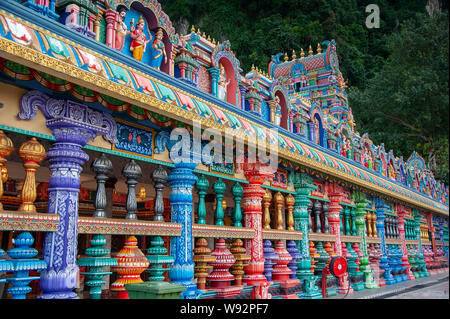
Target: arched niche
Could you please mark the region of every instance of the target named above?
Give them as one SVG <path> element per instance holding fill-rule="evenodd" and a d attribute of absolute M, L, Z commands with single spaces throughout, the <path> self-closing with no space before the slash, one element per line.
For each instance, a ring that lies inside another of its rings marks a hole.
<path fill-rule="evenodd" d="M 277 89 L 274 96 L 279 98 L 281 109 L 281 117 L 280 126 L 285 129 L 288 130 L 289 130 L 289 112 L 287 106 L 286 99 L 282 91 L 278 90 Z"/>
<path fill-rule="evenodd" d="M 290 131 L 289 118 L 289 108 L 290 110 L 289 96 L 287 91 L 285 87 L 276 82 L 275 81 L 269 89 L 273 98 L 274 99 L 279 98 L 280 102 L 279 101 L 281 108 L 281 117 L 280 126 L 285 129 L 289 131 Z"/>
<path fill-rule="evenodd" d="M 240 73 L 241 71 L 239 62 L 232 52 L 230 47 L 231 45 L 229 41 L 227 40 L 216 46 L 212 54 L 212 66 L 220 71 L 220 66 L 224 67 L 227 82 L 230 81 L 227 87 L 226 97 L 226 101 L 231 104 L 237 106 L 238 94 L 238 90 L 240 79 Z"/>
<path fill-rule="evenodd" d="M 324 146 L 324 135 L 323 118 L 323 114 L 316 108 L 311 112 L 310 119 L 311 123 L 313 123 L 311 128 L 314 130 L 313 138 L 313 142 L 319 145 Z"/>
<path fill-rule="evenodd" d="M 220 71 L 221 67 L 223 67 L 225 71 L 226 80 L 224 81 L 229 82 L 229 83 L 226 88 L 226 101 L 231 104 L 236 106 L 237 104 L 237 93 L 238 83 L 234 66 L 230 60 L 227 56 L 221 56 L 216 65 L 219 69 Z"/>
<path fill-rule="evenodd" d="M 149 40 L 151 34 L 151 40 L 147 45 L 146 50 L 142 59 L 142 63 L 150 64 L 150 60 L 152 59 L 152 52 L 151 48 L 156 38 L 156 34 L 159 29 L 161 29 L 163 33 L 163 41 L 167 57 L 167 61 L 165 64 L 164 57 L 162 60 L 160 70 L 165 73 L 170 74 L 171 66 L 170 68 L 173 46 L 169 38 L 174 37 L 174 30 L 166 14 L 161 11 L 159 3 L 153 1 L 156 5 L 141 0 L 127 1 L 121 0 L 123 1 L 116 1 L 116 11 L 118 11 L 122 8 L 127 8 L 127 14 L 125 19 L 125 23 L 130 31 L 130 23 L 133 18 L 135 27 L 140 16 L 144 18 L 146 24 L 143 31 Z M 132 52 L 130 50 L 131 38 L 129 34 L 125 38 L 124 46 L 122 52 L 127 55 L 132 56 Z M 164 25 L 160 25 L 158 21 L 165 21 Z M 161 17 L 167 17 L 162 20 Z"/>

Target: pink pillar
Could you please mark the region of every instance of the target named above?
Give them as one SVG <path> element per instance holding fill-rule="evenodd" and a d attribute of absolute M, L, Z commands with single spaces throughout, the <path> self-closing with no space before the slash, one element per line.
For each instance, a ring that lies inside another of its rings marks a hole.
<path fill-rule="evenodd" d="M 105 17 L 107 25 L 106 28 L 107 28 L 106 37 L 106 45 L 110 47 L 115 48 L 115 29 L 116 17 L 117 13 L 116 11 L 112 9 L 108 9 L 105 13 Z"/>
<path fill-rule="evenodd" d="M 293 132 L 293 123 L 294 113 L 291 111 L 289 111 L 289 131 L 292 132 Z"/>
<path fill-rule="evenodd" d="M 93 32 L 94 32 L 94 21 L 96 20 L 96 16 L 91 14 L 88 19 L 89 19 L 89 30 Z"/>
<path fill-rule="evenodd" d="M 408 250 L 406 245 L 405 226 L 405 222 L 406 222 L 404 218 L 408 215 L 408 213 L 403 205 L 397 204 L 396 207 L 397 212 L 398 216 L 398 224 L 399 236 L 401 240 L 402 244 L 401 243 L 402 256 L 401 261 L 402 259 L 402 267 L 406 267 L 405 273 L 406 275 L 408 280 L 415 280 L 415 276 L 413 274 L 411 270 L 411 265 L 409 264 L 408 257 L 409 255 Z"/>
<path fill-rule="evenodd" d="M 344 197 L 344 193 L 342 187 L 334 183 L 326 183 L 325 188 L 327 193 L 330 200 L 329 209 L 328 219 L 329 225 L 329 232 L 336 236 L 336 240 L 334 244 L 335 250 L 336 255 L 345 257 L 347 256 L 343 256 L 342 245 L 340 231 L 340 219 L 339 214 L 342 208 L 343 207 L 339 204 Z M 346 294 L 348 290 L 350 294 L 353 292 L 353 288 L 349 285 L 348 273 L 345 273 L 345 275 L 339 279 L 339 283 L 338 292 L 341 294 Z"/>
<path fill-rule="evenodd" d="M 242 281 L 248 285 L 258 285 L 267 283 L 267 278 L 263 275 L 264 269 L 264 260 L 262 229 L 262 210 L 261 203 L 265 190 L 261 188 L 266 178 L 273 178 L 273 173 L 265 172 L 263 165 L 258 161 L 255 163 L 248 163 L 248 161 L 243 165 L 246 178 L 249 184 L 245 185 L 243 196 L 244 218 L 244 226 L 255 230 L 255 237 L 252 239 L 246 240 L 246 253 L 251 256 L 250 262 L 244 267 L 245 273 Z"/>
<path fill-rule="evenodd" d="M 432 213 L 428 213 L 430 212 L 426 213 L 425 214 L 428 226 L 429 232 L 430 230 L 432 246 L 433 254 L 432 261 L 433 259 L 432 265 L 435 266 L 437 262 L 437 250 L 435 236 L 435 232 L 436 230 L 433 223 Z"/>
<path fill-rule="evenodd" d="M 180 70 L 180 76 L 181 78 L 185 78 L 185 73 L 187 66 L 184 64 L 179 64 L 179 66 L 178 66 Z"/>

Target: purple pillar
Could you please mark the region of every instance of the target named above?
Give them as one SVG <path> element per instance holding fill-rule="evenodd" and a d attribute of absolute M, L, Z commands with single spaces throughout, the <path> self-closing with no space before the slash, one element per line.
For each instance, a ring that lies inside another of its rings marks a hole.
<path fill-rule="evenodd" d="M 239 87 L 241 95 L 241 109 L 245 110 L 245 95 L 247 91 L 247 88 L 245 86 L 241 85 Z"/>
<path fill-rule="evenodd" d="M 73 299 L 78 297 L 73 291 L 78 277 L 78 267 L 76 263 L 78 227 L 78 197 L 82 167 L 89 157 L 82 149 L 88 141 L 100 135 L 112 143 L 116 142 L 116 133 L 117 129 L 114 119 L 108 114 L 93 110 L 82 104 L 67 100 L 59 100 L 51 98 L 38 91 L 29 91 L 22 97 L 18 117 L 23 120 L 30 120 L 35 118 L 38 107 L 45 117 L 47 126 L 55 137 L 56 141 L 47 153 L 47 157 L 50 163 L 51 176 L 49 182 L 49 193 L 48 214 L 59 214 L 60 220 L 57 231 L 53 233 L 47 233 L 44 242 L 43 257 L 47 264 L 47 269 L 41 272 L 40 288 L 44 293 L 38 297 L 44 299 Z"/>

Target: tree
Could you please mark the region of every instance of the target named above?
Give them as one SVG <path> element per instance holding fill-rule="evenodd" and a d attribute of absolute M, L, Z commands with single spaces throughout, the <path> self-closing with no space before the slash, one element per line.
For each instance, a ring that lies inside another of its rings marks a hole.
<path fill-rule="evenodd" d="M 349 102 L 353 110 L 358 129 L 369 133 L 372 140 L 377 144 L 384 143 L 387 150 L 394 149 L 396 156 L 403 156 L 405 161 L 414 150 L 423 155 L 428 161 L 431 169 L 435 171 L 436 177 L 442 180 L 448 184 L 448 142 L 449 120 L 448 55 L 449 39 L 448 26 L 448 13 L 435 12 L 432 17 L 425 14 L 419 14 L 401 24 L 400 31 L 394 33 L 387 38 L 389 56 L 384 64 L 368 82 L 366 89 L 352 88 L 349 92 Z"/>

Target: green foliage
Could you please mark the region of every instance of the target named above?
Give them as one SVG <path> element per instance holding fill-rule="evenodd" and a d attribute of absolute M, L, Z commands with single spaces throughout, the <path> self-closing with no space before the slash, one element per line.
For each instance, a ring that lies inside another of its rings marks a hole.
<path fill-rule="evenodd" d="M 426 12 L 427 0 L 279 0 L 275 1 L 263 0 L 160 0 L 163 9 L 169 16 L 178 30 L 182 25 L 189 30 L 192 25 L 219 41 L 229 39 L 245 73 L 249 72 L 253 64 L 266 71 L 272 55 L 282 52 L 291 56 L 294 49 L 298 57 L 302 47 L 307 55 L 310 44 L 316 53 L 317 44 L 325 40 L 336 39 L 341 72 L 348 79 L 350 104 L 354 112 L 355 120 L 361 133 L 368 132 L 375 143 L 384 143 L 387 150 L 394 149 L 395 155 L 407 159 L 413 150 L 436 160 L 435 175 L 448 183 L 448 154 L 448 24 L 443 21 L 448 15 L 436 17 L 430 20 Z M 373 2 L 380 7 L 380 29 L 367 29 L 365 23 L 367 15 L 364 8 Z M 441 0 L 441 6 L 446 12 L 448 3 Z"/>
<path fill-rule="evenodd" d="M 395 32 L 388 37 L 388 47 L 389 57 L 383 65 L 368 82 L 365 89 L 353 88 L 349 93 L 349 101 L 357 120 L 357 129 L 367 131 L 372 139 L 377 144 L 384 142 L 387 150 L 394 149 L 395 155 L 403 155 L 405 160 L 415 150 L 424 156 L 437 177 L 448 183 L 448 137 L 449 125 L 448 50 L 449 45 L 448 22 L 448 14 L 436 13 L 433 17 L 423 14 L 419 14 L 403 23 L 399 32 Z"/>

